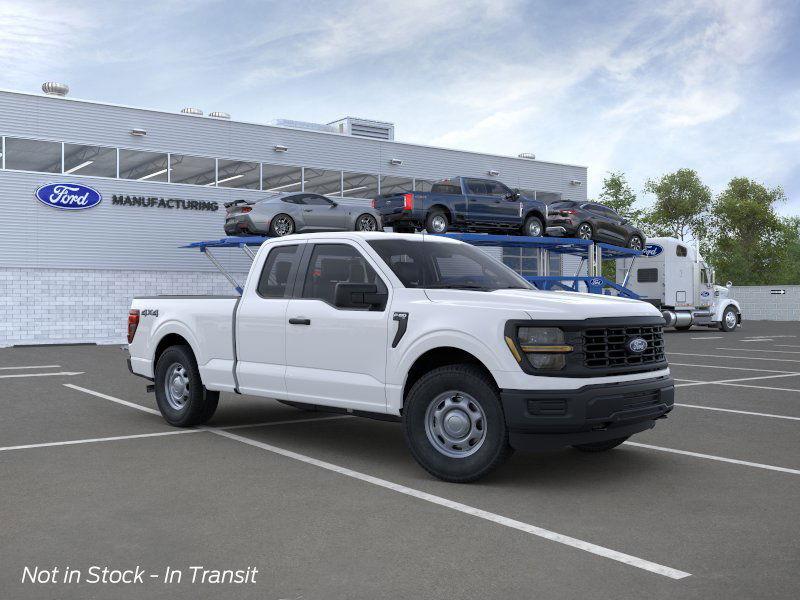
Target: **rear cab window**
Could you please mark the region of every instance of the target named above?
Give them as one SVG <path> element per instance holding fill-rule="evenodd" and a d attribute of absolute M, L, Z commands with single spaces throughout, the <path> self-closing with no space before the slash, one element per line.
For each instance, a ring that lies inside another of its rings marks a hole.
<path fill-rule="evenodd" d="M 434 183 L 431 188 L 431 193 L 454 195 L 461 195 L 462 193 L 460 181 L 456 179 L 445 179 Z"/>
<path fill-rule="evenodd" d="M 290 298 L 299 260 L 299 245 L 285 245 L 276 247 L 270 250 L 261 273 L 256 290 L 259 296 L 266 299 L 285 298 Z"/>

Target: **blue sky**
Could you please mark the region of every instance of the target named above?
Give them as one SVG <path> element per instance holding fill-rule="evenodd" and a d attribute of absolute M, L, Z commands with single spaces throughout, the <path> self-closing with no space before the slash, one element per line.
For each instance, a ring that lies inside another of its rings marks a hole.
<path fill-rule="evenodd" d="M 69 82 L 73 97 L 170 110 L 190 106 L 230 112 L 235 119 L 263 122 L 278 118 L 328 122 L 346 114 L 395 122 L 398 140 L 503 154 L 533 152 L 541 159 L 589 166 L 589 195 L 596 195 L 607 170 L 624 170 L 638 195 L 645 180 L 682 167 L 695 168 L 716 193 L 734 176 L 748 176 L 771 186 L 783 185 L 789 199 L 780 209 L 783 214 L 800 214 L 800 39 L 800 3 L 762 0 L 627 2 L 538 2 L 510 0 L 344 0 L 337 2 L 224 2 L 177 0 L 122 2 L 42 2 L 35 0 L 0 0 L 0 88 L 37 92 L 43 80 Z"/>

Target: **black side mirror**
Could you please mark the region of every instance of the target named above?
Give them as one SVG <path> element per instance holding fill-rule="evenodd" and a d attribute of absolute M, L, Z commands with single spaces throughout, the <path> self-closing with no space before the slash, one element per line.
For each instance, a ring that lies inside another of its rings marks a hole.
<path fill-rule="evenodd" d="M 330 208 L 334 208 L 338 207 L 338 203 L 334 201 L 331 201 L 331 203 Z"/>
<path fill-rule="evenodd" d="M 334 305 L 339 308 L 354 308 L 383 309 L 388 299 L 388 292 L 378 293 L 377 285 L 373 284 L 347 283 L 341 282 L 336 284 L 334 298 Z"/>
<path fill-rule="evenodd" d="M 505 195 L 505 198 L 510 201 L 516 201 L 520 196 L 518 189 L 510 192 Z"/>

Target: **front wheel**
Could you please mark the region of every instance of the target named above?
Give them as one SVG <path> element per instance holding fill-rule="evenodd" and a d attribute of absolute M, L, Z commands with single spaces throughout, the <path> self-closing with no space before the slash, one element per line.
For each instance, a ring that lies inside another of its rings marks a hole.
<path fill-rule="evenodd" d="M 157 404 L 164 419 L 171 425 L 178 427 L 190 427 L 202 424 L 211 419 L 218 405 L 219 392 L 209 391 L 203 386 L 199 371 L 192 352 L 187 346 L 177 345 L 169 348 L 162 353 L 157 362 L 155 372 L 155 392 Z"/>
<path fill-rule="evenodd" d="M 295 229 L 295 224 L 293 219 L 289 216 L 285 214 L 278 214 L 271 220 L 269 231 L 270 235 L 276 237 L 282 237 L 294 233 Z"/>
<path fill-rule="evenodd" d="M 534 216 L 529 216 L 525 221 L 522 230 L 522 235 L 532 237 L 541 237 L 544 232 L 544 228 L 541 218 Z"/>
<path fill-rule="evenodd" d="M 405 401 L 403 420 L 405 437 L 412 455 L 423 468 L 436 477 L 449 482 L 470 482 L 479 479 L 500 465 L 512 452 L 508 439 L 508 432 L 497 388 L 485 373 L 476 367 L 464 364 L 444 366 L 431 371 L 418 380 L 411 389 Z"/>
<path fill-rule="evenodd" d="M 605 441 L 575 445 L 572 447 L 583 452 L 594 453 L 610 450 L 624 443 L 631 436 L 628 436 Z"/>
<path fill-rule="evenodd" d="M 369 214 L 362 214 L 356 219 L 355 228 L 356 231 L 378 231 L 378 224 L 377 220 L 373 215 Z"/>
<path fill-rule="evenodd" d="M 725 332 L 732 332 L 737 328 L 738 324 L 738 318 L 735 309 L 729 306 L 725 310 L 723 314 L 722 320 L 720 324 L 720 329 Z"/>

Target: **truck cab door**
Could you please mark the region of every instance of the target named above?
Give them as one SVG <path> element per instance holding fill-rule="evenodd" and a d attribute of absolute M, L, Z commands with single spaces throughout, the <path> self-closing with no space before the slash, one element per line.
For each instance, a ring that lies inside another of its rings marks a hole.
<path fill-rule="evenodd" d="M 261 263 L 255 262 L 235 315 L 235 340 L 237 351 L 236 373 L 239 391 L 279 399 L 286 398 L 285 371 L 286 311 L 294 286 L 302 252 L 305 242 L 287 242 L 270 243 L 270 250 Z"/>
<path fill-rule="evenodd" d="M 519 222 L 519 201 L 505 198 L 512 191 L 502 184 L 491 180 L 464 179 L 468 205 L 468 219 L 471 224 L 486 226 L 498 225 L 502 227 L 511 225 Z"/>
<path fill-rule="evenodd" d="M 386 395 L 385 384 L 389 321 L 389 299 L 381 309 L 338 308 L 334 303 L 337 283 L 375 284 L 379 291 L 388 295 L 390 288 L 377 272 L 376 268 L 355 243 L 348 240 L 328 240 L 324 243 L 309 243 L 306 247 L 294 296 L 289 302 L 285 318 L 287 326 L 286 349 L 286 384 L 289 401 L 334 406 L 380 413 L 386 412 Z"/>
<path fill-rule="evenodd" d="M 316 194 L 307 194 L 302 197 L 303 204 L 301 208 L 302 221 L 307 229 L 315 231 L 339 231 L 347 229 L 346 225 L 347 219 L 347 210 L 339 203 L 326 197 Z"/>
<path fill-rule="evenodd" d="M 699 284 L 697 287 L 698 293 L 698 297 L 696 301 L 696 306 L 706 308 L 712 305 L 714 301 L 714 286 L 710 268 L 703 262 L 699 262 Z"/>

